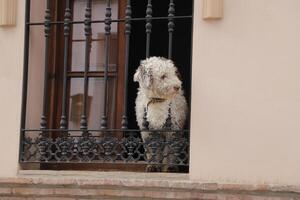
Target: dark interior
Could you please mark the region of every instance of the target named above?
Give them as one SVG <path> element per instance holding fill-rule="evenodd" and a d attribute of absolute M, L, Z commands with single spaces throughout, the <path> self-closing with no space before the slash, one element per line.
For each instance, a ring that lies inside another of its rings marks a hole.
<path fill-rule="evenodd" d="M 188 103 L 190 102 L 191 70 L 192 25 L 192 18 L 186 19 L 175 19 L 175 28 L 173 44 L 173 59 L 182 76 L 183 86 Z M 133 82 L 133 76 L 141 60 L 145 59 L 146 51 L 145 21 L 134 21 L 132 25 L 132 32 L 130 46 L 130 59 L 129 78 L 128 111 L 134 111 L 135 107 L 135 101 L 138 85 L 138 83 Z M 153 25 L 152 30 L 150 52 L 150 56 L 157 56 L 168 57 L 168 20 L 152 20 Z M 192 15 L 193 9 L 193 0 L 175 0 L 176 16 Z M 153 17 L 162 17 L 168 16 L 168 11 L 169 1 L 154 0 L 152 1 L 153 7 Z M 132 1 L 133 18 L 145 17 L 145 9 L 147 5 L 147 1 Z M 138 128 L 136 121 L 135 112 L 128 112 L 129 123 L 130 121 L 129 128 Z M 187 119 L 186 128 L 190 127 Z"/>

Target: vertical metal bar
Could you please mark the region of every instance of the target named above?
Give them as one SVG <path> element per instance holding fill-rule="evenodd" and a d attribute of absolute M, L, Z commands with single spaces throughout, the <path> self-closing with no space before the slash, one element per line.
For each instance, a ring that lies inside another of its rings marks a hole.
<path fill-rule="evenodd" d="M 47 127 L 47 119 L 46 114 L 47 116 L 48 98 L 48 77 L 49 57 L 49 46 L 50 42 L 51 26 L 51 21 L 50 4 L 50 0 L 47 0 L 47 3 L 45 13 L 44 31 L 45 35 L 45 60 L 44 67 L 45 65 L 44 78 L 44 84 L 43 103 L 43 107 L 40 125 L 41 130 L 42 129 L 46 129 Z"/>
<path fill-rule="evenodd" d="M 30 25 L 28 24 L 30 21 L 30 6 L 31 2 L 30 0 L 26 0 L 25 5 L 25 24 L 24 41 L 23 70 L 22 92 L 22 96 L 21 113 L 21 127 L 20 125 L 21 131 L 20 141 L 19 156 L 19 162 L 21 161 L 22 157 L 22 153 L 24 149 L 24 145 L 23 144 L 25 136 L 25 132 L 22 130 L 25 129 L 26 123 L 26 119 L 27 101 L 28 81 L 28 73 L 29 53 L 29 41 Z"/>
<path fill-rule="evenodd" d="M 168 29 L 169 35 L 168 52 L 168 58 L 171 59 L 172 59 L 173 41 L 173 34 L 175 26 L 174 20 L 173 18 L 175 15 L 175 7 L 174 0 L 170 0 L 169 4 L 168 15 Z M 167 129 L 171 129 L 172 124 L 171 113 L 171 107 L 170 105 L 168 112 L 168 116 L 166 120 L 165 127 L 163 128 Z"/>
<path fill-rule="evenodd" d="M 29 39 L 30 25 L 27 24 L 30 22 L 30 8 L 31 0 L 26 0 L 26 6 L 25 4 L 26 9 L 25 14 L 25 23 L 24 42 L 24 48 L 23 67 L 23 72 L 22 99 L 21 121 L 21 129 L 25 129 L 26 119 L 27 100 L 28 80 L 28 73 L 29 53 Z"/>
<path fill-rule="evenodd" d="M 104 109 L 101 124 L 101 129 L 106 129 L 107 127 L 107 107 L 108 89 L 108 79 L 109 61 L 109 47 L 111 31 L 111 14 L 112 16 L 111 9 L 111 0 L 106 0 L 107 4 L 105 16 L 105 63 L 104 82 L 104 101 L 103 106 L 104 104 Z"/>
<path fill-rule="evenodd" d="M 60 128 L 63 129 L 67 129 L 67 118 L 66 114 L 67 108 L 66 110 L 67 98 L 67 77 L 68 63 L 69 45 L 70 25 L 71 17 L 70 0 L 66 0 L 66 5 L 64 19 L 64 61 L 63 80 L 63 86 L 62 105 L 62 111 L 60 123 Z"/>
<path fill-rule="evenodd" d="M 169 59 L 172 59 L 173 41 L 173 34 L 175 26 L 174 20 L 175 19 L 171 18 L 175 16 L 175 5 L 174 0 L 170 0 L 168 12 L 168 18 L 169 16 L 168 22 L 169 20 L 168 25 L 169 39 L 168 56 Z"/>
<path fill-rule="evenodd" d="M 146 11 L 146 27 L 145 25 L 146 31 L 146 58 L 149 58 L 150 56 L 150 44 L 151 40 L 152 24 L 152 19 L 151 21 L 153 11 L 152 8 L 152 0 L 148 0 Z M 144 109 L 143 124 L 142 122 L 144 131 L 145 130 L 149 129 L 149 122 L 147 120 L 147 108 Z"/>
<path fill-rule="evenodd" d="M 122 129 L 127 129 L 128 127 L 127 108 L 128 89 L 128 77 L 129 59 L 129 49 L 130 43 L 131 25 L 131 19 L 132 11 L 131 4 L 131 0 L 127 0 L 127 4 L 125 14 L 125 71 L 124 90 L 124 94 L 125 92 L 123 105 L 124 107 L 124 112 L 122 118 L 122 123 L 121 125 Z"/>
<path fill-rule="evenodd" d="M 87 132 L 84 130 L 87 130 L 87 106 L 88 86 L 89 82 L 88 78 L 88 74 L 90 62 L 90 57 L 91 37 L 92 32 L 91 21 L 91 0 L 87 0 L 87 2 L 85 12 L 85 23 L 84 21 L 85 27 L 84 26 L 85 31 L 85 35 L 86 39 L 85 44 L 85 60 L 84 79 L 84 86 L 83 101 L 83 105 L 81 118 L 80 123 L 80 128 L 84 131 L 83 133 L 85 136 Z"/>
<path fill-rule="evenodd" d="M 151 21 L 153 11 L 152 8 L 152 0 L 148 0 L 148 2 L 146 12 L 146 36 L 147 34 L 146 41 L 146 58 L 149 58 L 150 54 L 150 44 L 151 40 L 152 24 L 152 19 Z"/>

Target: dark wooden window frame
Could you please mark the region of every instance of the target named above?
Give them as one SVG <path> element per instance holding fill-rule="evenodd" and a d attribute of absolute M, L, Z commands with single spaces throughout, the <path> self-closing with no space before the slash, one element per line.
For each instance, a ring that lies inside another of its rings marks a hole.
<path fill-rule="evenodd" d="M 49 76 L 48 81 L 49 89 L 48 97 L 50 101 L 49 104 L 47 117 L 49 120 L 49 128 L 55 129 L 55 127 L 59 127 L 62 103 L 62 99 L 58 97 L 62 96 L 63 76 L 62 78 L 63 70 L 63 63 L 64 57 L 63 53 L 64 37 L 62 33 L 64 28 L 61 26 L 54 26 L 52 34 L 57 35 L 51 39 L 50 45 L 50 49 L 53 49 L 49 53 Z M 125 51 L 124 53 L 125 45 L 125 34 L 124 36 L 125 27 L 124 23 L 118 23 L 118 30 L 117 34 L 118 46 L 118 58 L 117 67 L 116 71 L 109 71 L 108 76 L 111 78 L 116 78 L 117 87 L 115 92 L 117 97 L 115 104 L 110 106 L 115 106 L 115 113 L 122 113 L 124 108 L 123 109 L 124 87 L 124 81 Z M 65 12 L 65 1 L 57 0 L 52 1 L 51 8 L 51 15 L 54 21 L 63 21 Z M 124 18 L 125 16 L 126 0 L 119 0 L 118 3 L 118 18 Z M 84 71 L 71 71 L 69 68 L 68 73 L 68 82 L 73 78 L 84 78 Z M 88 78 L 104 78 L 104 72 L 96 71 L 88 71 Z M 121 128 L 122 115 L 115 115 L 115 119 L 111 119 L 114 121 L 113 126 L 118 129 Z M 68 66 L 70 66 L 71 59 L 72 45 L 72 40 L 70 36 L 69 57 Z M 73 8 L 74 0 L 73 0 L 71 7 Z M 97 40 L 93 40 L 93 42 Z"/>

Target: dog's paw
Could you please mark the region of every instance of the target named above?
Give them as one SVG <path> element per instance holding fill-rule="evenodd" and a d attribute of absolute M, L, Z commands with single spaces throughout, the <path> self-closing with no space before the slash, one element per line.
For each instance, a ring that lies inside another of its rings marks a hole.
<path fill-rule="evenodd" d="M 162 172 L 162 170 L 160 166 L 154 165 L 148 165 L 146 168 L 146 172 Z"/>

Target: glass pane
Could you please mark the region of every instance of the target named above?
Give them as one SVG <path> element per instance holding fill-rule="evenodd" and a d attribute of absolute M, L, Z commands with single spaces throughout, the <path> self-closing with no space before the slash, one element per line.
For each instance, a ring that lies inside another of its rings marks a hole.
<path fill-rule="evenodd" d="M 104 97 L 104 78 L 89 78 L 89 87 L 87 105 L 87 109 L 88 129 L 99 129 L 104 107 L 103 103 Z M 83 78 L 73 78 L 71 81 L 70 93 L 69 106 L 69 129 L 80 129 L 80 118 L 82 113 L 83 103 L 83 89 L 84 83 Z M 108 93 L 109 91 L 107 104 L 108 114 L 108 124 L 111 129 L 114 125 L 115 109 L 115 94 L 116 88 L 115 79 L 109 79 L 108 84 Z"/>
<path fill-rule="evenodd" d="M 104 20 L 105 18 L 106 1 L 104 0 L 93 0 L 92 3 L 92 20 Z M 84 20 L 86 4 L 87 1 L 85 0 L 74 0 L 74 12 L 73 16 L 74 20 L 78 21 L 82 21 Z M 111 0 L 112 15 L 112 19 L 116 19 L 118 16 L 118 0 Z"/>
<path fill-rule="evenodd" d="M 84 24 L 74 24 L 73 27 L 72 37 L 73 41 L 76 40 L 74 41 L 79 40 L 83 41 L 85 40 L 84 29 Z M 76 20 L 74 19 L 73 19 L 74 21 Z"/>
<path fill-rule="evenodd" d="M 105 51 L 105 23 L 96 23 L 92 25 L 92 41 L 90 53 L 90 71 L 104 71 Z M 72 63 L 71 67 L 72 71 L 84 71 L 85 53 L 85 45 L 84 24 L 73 24 L 72 45 Z M 116 70 L 118 46 L 117 34 L 118 30 L 117 23 L 112 23 L 111 27 L 110 50 L 109 48 L 110 55 L 109 70 Z M 94 0 L 92 8 L 92 20 L 104 20 L 105 17 L 106 1 L 100 0 Z M 74 0 L 74 14 L 73 21 L 84 21 L 84 17 L 86 5 L 86 1 L 80 0 Z M 118 0 L 112 0 L 112 19 L 116 19 L 118 16 Z"/>
<path fill-rule="evenodd" d="M 82 112 L 82 106 L 83 106 L 82 102 L 84 83 L 83 85 L 84 81 L 82 78 L 72 78 L 70 82 L 69 104 L 69 129 L 79 129 L 80 127 L 80 119 Z"/>
<path fill-rule="evenodd" d="M 104 66 L 105 62 L 105 39 L 103 34 L 100 34 L 97 39 L 92 40 L 92 45 L 90 53 L 90 67 L 89 71 L 103 71 L 105 70 Z M 85 41 L 81 40 L 78 40 L 74 41 L 73 39 L 72 48 L 72 71 L 84 71 L 85 55 Z M 118 44 L 117 35 L 111 35 L 109 49 L 110 54 L 109 55 L 109 70 L 112 71 L 116 71 L 117 66 L 118 52 Z"/>
<path fill-rule="evenodd" d="M 92 43 L 91 55 L 90 60 L 90 71 L 104 71 L 105 69 L 105 37 L 103 33 L 97 35 L 97 39 L 94 41 Z M 110 71 L 114 71 L 116 70 L 117 60 L 118 44 L 117 35 L 116 34 L 112 35 L 111 35 L 109 47 L 109 61 L 110 59 L 109 65 L 109 69 Z"/>
<path fill-rule="evenodd" d="M 85 42 L 83 41 L 74 41 L 72 44 L 72 62 L 71 60 L 72 66 L 72 71 L 84 71 L 84 65 L 85 59 L 84 61 L 85 51 Z"/>

